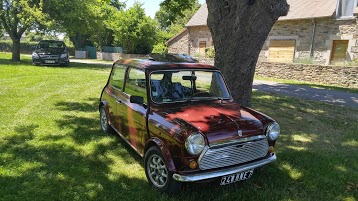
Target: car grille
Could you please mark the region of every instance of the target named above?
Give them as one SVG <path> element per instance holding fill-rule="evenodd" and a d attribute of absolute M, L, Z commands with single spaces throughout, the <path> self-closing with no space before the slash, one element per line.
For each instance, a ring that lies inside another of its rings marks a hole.
<path fill-rule="evenodd" d="M 59 57 L 59 55 L 41 55 L 39 56 L 43 59 L 58 59 Z"/>
<path fill-rule="evenodd" d="M 263 157 L 267 155 L 268 149 L 268 143 L 266 139 L 260 139 L 262 140 L 253 141 L 242 143 L 233 144 L 226 146 L 222 147 L 215 147 L 207 149 L 205 153 L 200 157 L 199 162 L 199 168 L 202 170 L 224 167 L 243 163 L 247 162 Z"/>

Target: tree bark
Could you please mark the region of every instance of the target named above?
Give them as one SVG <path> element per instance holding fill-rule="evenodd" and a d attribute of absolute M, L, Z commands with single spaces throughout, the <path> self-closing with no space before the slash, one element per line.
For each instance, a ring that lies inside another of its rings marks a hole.
<path fill-rule="evenodd" d="M 12 61 L 20 61 L 20 39 L 13 39 L 12 42 L 13 42 L 12 53 Z"/>
<path fill-rule="evenodd" d="M 289 6 L 285 0 L 225 0 L 221 1 L 213 0 L 206 0 L 208 8 L 208 26 L 211 32 L 215 49 L 215 66 L 221 69 L 228 85 L 234 100 L 245 106 L 251 106 L 251 101 L 252 85 L 257 61 L 263 45 L 272 27 L 279 17 L 287 14 Z"/>

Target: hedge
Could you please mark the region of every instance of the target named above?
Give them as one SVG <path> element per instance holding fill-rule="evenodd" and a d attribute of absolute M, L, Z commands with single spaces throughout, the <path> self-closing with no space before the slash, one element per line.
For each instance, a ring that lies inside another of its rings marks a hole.
<path fill-rule="evenodd" d="M 37 45 L 39 43 L 37 42 L 31 42 L 21 41 L 20 44 L 21 45 L 20 49 L 20 53 L 25 54 L 31 54 L 33 51 L 33 47 Z M 0 40 L 0 52 L 12 52 L 12 41 L 10 40 Z M 70 53 L 70 55 L 74 55 L 74 48 L 68 48 L 68 50 Z"/>

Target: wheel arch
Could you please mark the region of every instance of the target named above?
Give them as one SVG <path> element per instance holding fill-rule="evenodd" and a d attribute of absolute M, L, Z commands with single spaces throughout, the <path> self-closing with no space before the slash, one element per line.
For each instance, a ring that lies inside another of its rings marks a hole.
<path fill-rule="evenodd" d="M 174 172 L 176 172 L 176 168 L 171 154 L 168 148 L 164 143 L 163 141 L 158 138 L 151 138 L 146 144 L 144 150 L 144 156 L 148 149 L 149 149 L 154 146 L 158 147 L 162 153 L 164 160 L 169 171 Z"/>

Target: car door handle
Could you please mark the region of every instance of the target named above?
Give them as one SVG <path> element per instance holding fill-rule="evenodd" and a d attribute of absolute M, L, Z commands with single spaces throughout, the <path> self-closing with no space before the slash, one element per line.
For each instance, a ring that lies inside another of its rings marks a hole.
<path fill-rule="evenodd" d="M 123 103 L 121 100 L 116 100 L 116 102 L 120 104 Z"/>

